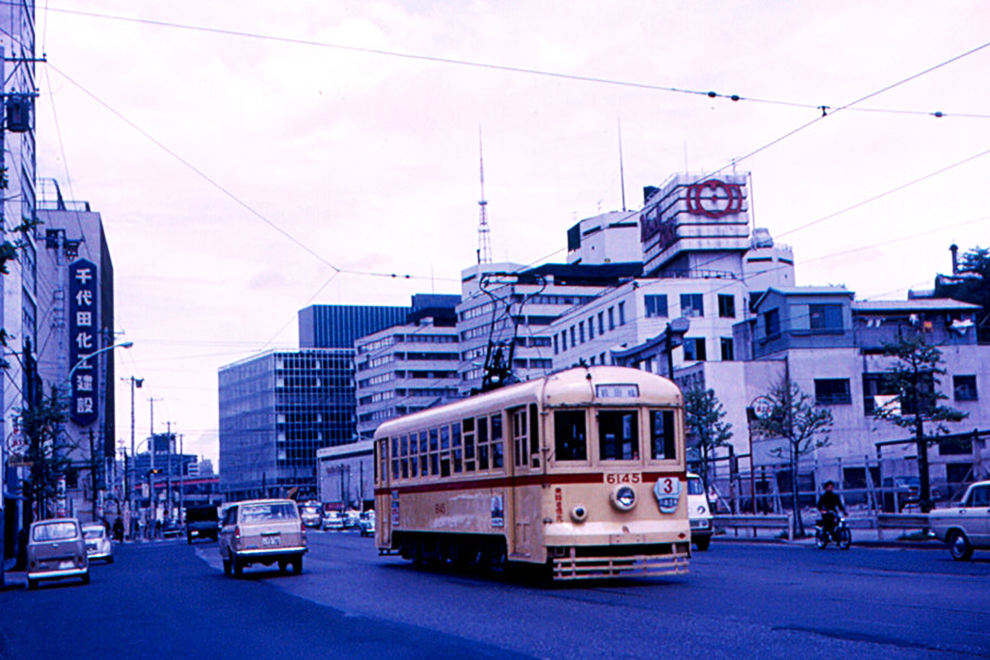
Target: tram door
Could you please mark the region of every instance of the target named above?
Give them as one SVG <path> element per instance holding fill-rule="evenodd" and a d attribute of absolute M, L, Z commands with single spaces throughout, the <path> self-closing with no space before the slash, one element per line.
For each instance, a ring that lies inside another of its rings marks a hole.
<path fill-rule="evenodd" d="M 512 497 L 513 527 L 511 555 L 518 558 L 530 557 L 534 551 L 536 526 L 541 524 L 542 508 L 541 504 L 542 488 L 525 477 L 539 473 L 541 468 L 540 461 L 537 405 L 529 405 L 508 410 L 511 439 L 513 480 Z"/>
<path fill-rule="evenodd" d="M 391 464 L 389 453 L 389 438 L 382 438 L 377 441 L 376 453 L 378 460 L 376 466 L 376 495 L 375 499 L 376 517 L 375 521 L 377 538 L 382 546 L 390 544 L 391 540 L 392 515 L 391 508 L 391 492 L 388 487 L 390 483 L 389 472 Z"/>

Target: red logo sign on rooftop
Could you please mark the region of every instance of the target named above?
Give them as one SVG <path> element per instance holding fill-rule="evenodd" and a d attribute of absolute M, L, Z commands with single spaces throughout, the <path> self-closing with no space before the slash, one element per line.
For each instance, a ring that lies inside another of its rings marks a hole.
<path fill-rule="evenodd" d="M 688 212 L 695 215 L 702 215 L 712 218 L 719 218 L 724 216 L 741 212 L 743 197 L 741 184 L 730 184 L 714 179 L 688 186 L 686 197 Z"/>

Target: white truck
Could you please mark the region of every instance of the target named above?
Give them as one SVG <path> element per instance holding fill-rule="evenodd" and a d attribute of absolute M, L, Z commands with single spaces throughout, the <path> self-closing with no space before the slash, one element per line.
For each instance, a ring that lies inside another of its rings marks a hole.
<path fill-rule="evenodd" d="M 975 549 L 990 549 L 990 481 L 982 481 L 971 484 L 961 497 L 953 501 L 948 507 L 934 510 L 929 515 L 929 524 L 934 534 L 948 544 L 951 556 L 957 561 L 965 561 L 970 559 Z"/>

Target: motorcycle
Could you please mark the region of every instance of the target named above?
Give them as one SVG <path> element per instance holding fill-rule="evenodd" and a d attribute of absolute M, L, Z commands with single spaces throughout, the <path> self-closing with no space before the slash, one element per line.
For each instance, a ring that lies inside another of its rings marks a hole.
<path fill-rule="evenodd" d="M 822 513 L 822 518 L 816 521 L 815 532 L 816 545 L 818 549 L 825 549 L 830 541 L 834 541 L 840 550 L 847 550 L 851 546 L 852 536 L 850 530 L 842 517 L 838 516 L 837 512 L 827 511 Z M 831 532 L 827 531 L 826 527 L 827 517 L 831 517 L 834 521 Z"/>

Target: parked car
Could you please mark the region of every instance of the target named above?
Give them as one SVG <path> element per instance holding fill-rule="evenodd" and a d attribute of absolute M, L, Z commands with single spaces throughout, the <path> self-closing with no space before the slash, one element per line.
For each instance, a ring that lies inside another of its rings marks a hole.
<path fill-rule="evenodd" d="M 285 573 L 290 565 L 294 573 L 302 573 L 303 556 L 307 551 L 305 528 L 301 520 L 296 502 L 286 499 L 270 499 L 266 500 L 251 500 L 233 503 L 226 509 L 219 537 L 219 547 L 225 574 L 240 577 L 245 567 L 255 564 L 271 565 L 277 562 L 280 570 Z"/>
<path fill-rule="evenodd" d="M 104 525 L 100 523 L 88 523 L 82 525 L 82 532 L 85 543 L 87 556 L 89 561 L 100 560 L 110 563 L 114 563 L 113 545 Z"/>
<path fill-rule="evenodd" d="M 321 525 L 321 530 L 341 530 L 345 528 L 345 519 L 343 514 L 338 511 L 331 511 L 324 514 Z"/>
<path fill-rule="evenodd" d="M 990 549 L 990 481 L 972 483 L 960 497 L 945 508 L 932 510 L 929 515 L 930 527 L 936 536 L 948 544 L 951 556 L 958 561 L 965 561 L 970 559 L 975 549 Z"/>
<path fill-rule="evenodd" d="M 320 527 L 322 519 L 322 506 L 317 502 L 307 502 L 300 505 L 300 515 L 303 522 L 307 527 Z"/>
<path fill-rule="evenodd" d="M 374 510 L 370 510 L 361 513 L 359 519 L 358 526 L 361 536 L 373 536 L 375 532 L 376 515 Z"/>
<path fill-rule="evenodd" d="M 191 544 L 196 540 L 208 540 L 217 541 L 219 532 L 219 518 L 216 506 L 208 505 L 204 506 L 190 506 L 186 508 L 185 518 L 187 542 Z"/>
<path fill-rule="evenodd" d="M 175 538 L 182 534 L 182 527 L 177 520 L 171 518 L 164 520 L 162 527 L 162 534 L 163 538 Z"/>
<path fill-rule="evenodd" d="M 699 551 L 707 551 L 710 545 L 713 530 L 712 523 L 712 516 L 709 505 L 700 476 L 688 473 L 687 478 L 687 501 L 691 534 L 691 540 Z"/>
<path fill-rule="evenodd" d="M 883 493 L 883 510 L 888 513 L 899 513 L 908 507 L 918 505 L 921 492 L 921 480 L 917 477 L 904 476 L 906 477 L 885 477 L 881 483 L 881 489 Z"/>
<path fill-rule="evenodd" d="M 344 515 L 344 529 L 350 529 L 357 528 L 360 518 L 360 512 L 352 509 L 346 511 Z"/>
<path fill-rule="evenodd" d="M 84 585 L 90 583 L 89 566 L 84 538 L 78 521 L 73 518 L 57 518 L 32 523 L 29 530 L 27 549 L 27 582 L 29 591 L 35 589 L 41 580 L 54 580 L 79 577 Z"/>

